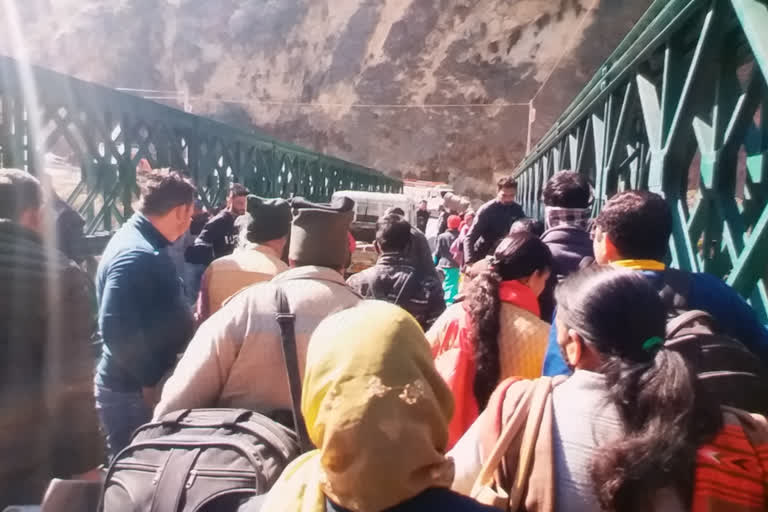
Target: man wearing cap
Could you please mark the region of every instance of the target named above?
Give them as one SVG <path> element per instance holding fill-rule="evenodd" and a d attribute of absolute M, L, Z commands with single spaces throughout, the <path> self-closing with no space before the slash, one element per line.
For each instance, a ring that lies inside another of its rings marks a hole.
<path fill-rule="evenodd" d="M 215 260 L 204 273 L 197 305 L 198 322 L 203 322 L 220 309 L 225 301 L 240 290 L 253 284 L 270 280 L 278 274 L 289 268 L 280 258 L 287 242 L 292 220 L 291 207 L 287 201 L 280 199 L 267 200 L 253 195 L 248 195 L 246 213 L 235 221 L 240 230 L 240 245 L 233 254 Z"/>
<path fill-rule="evenodd" d="M 444 275 L 443 286 L 444 294 L 444 298 L 447 305 L 452 304 L 459 288 L 459 278 L 460 274 L 459 267 L 451 251 L 451 247 L 458 238 L 459 234 L 459 230 L 462 221 L 460 216 L 456 215 L 452 215 L 447 218 L 447 230 L 438 237 L 434 257 L 438 269 L 442 271 Z"/>
<path fill-rule="evenodd" d="M 283 359 L 280 332 L 275 316 L 277 309 L 275 297 L 277 286 L 282 289 L 296 318 L 295 329 L 299 368 L 303 372 L 308 341 L 316 326 L 329 315 L 356 305 L 362 298 L 347 286 L 342 275 L 349 258 L 348 231 L 354 215 L 352 201 L 344 197 L 330 206 L 317 205 L 298 198 L 292 201 L 293 215 L 289 248 L 290 269 L 278 275 L 269 282 L 259 283 L 237 293 L 212 317 L 202 324 L 164 388 L 161 399 L 155 410 L 155 418 L 178 409 L 209 407 L 228 407 L 252 409 L 268 415 L 290 409 L 291 401 Z"/>

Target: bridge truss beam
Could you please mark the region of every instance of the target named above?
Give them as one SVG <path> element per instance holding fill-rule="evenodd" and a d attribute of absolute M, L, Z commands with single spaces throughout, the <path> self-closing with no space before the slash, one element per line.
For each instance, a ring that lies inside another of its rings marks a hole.
<path fill-rule="evenodd" d="M 768 102 L 766 83 L 768 72 L 768 4 L 765 0 L 657 0 L 515 172 L 520 182 L 520 199 L 529 215 L 542 216 L 541 192 L 545 183 L 557 170 L 574 169 L 588 176 L 595 189 L 594 213 L 615 193 L 628 189 L 647 189 L 663 194 L 672 206 L 674 225 L 670 248 L 671 264 L 680 268 L 717 274 L 749 300 L 764 320 L 768 319 L 768 296 L 765 279 L 768 268 Z"/>
<path fill-rule="evenodd" d="M 136 172 L 139 161 L 145 157 L 154 168 L 170 167 L 184 172 L 193 179 L 205 206 L 215 206 L 223 200 L 231 182 L 244 183 L 253 193 L 268 197 L 302 196 L 317 201 L 327 201 L 335 191 L 347 189 L 383 192 L 401 192 L 402 182 L 371 169 L 280 141 L 266 135 L 243 130 L 141 98 L 34 66 L 23 66 L 16 60 L 0 55 L 0 166 L 21 168 L 35 174 L 52 166 L 45 156 L 50 153 L 64 157 L 57 160 L 76 176 L 66 191 L 66 199 L 87 218 L 87 232 L 111 231 L 130 216 L 139 191 Z"/>

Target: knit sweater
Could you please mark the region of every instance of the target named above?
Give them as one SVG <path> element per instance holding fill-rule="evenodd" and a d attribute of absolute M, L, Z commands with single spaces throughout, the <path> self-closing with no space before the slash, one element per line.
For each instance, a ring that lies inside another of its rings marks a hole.
<path fill-rule="evenodd" d="M 604 376 L 597 373 L 579 370 L 569 379 L 553 390 L 553 410 L 554 414 L 553 437 L 553 457 L 556 478 L 555 493 L 556 511 L 561 512 L 577 512 L 601 509 L 592 488 L 590 469 L 592 461 L 599 451 L 599 445 L 612 440 L 621 435 L 623 429 L 618 410 L 614 405 L 606 403 L 607 395 Z"/>

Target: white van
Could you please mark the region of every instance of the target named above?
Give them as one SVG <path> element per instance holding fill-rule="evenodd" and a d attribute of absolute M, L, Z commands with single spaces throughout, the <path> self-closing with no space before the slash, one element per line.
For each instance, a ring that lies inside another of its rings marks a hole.
<path fill-rule="evenodd" d="M 360 191 L 338 191 L 333 194 L 333 199 L 340 197 L 347 197 L 355 201 L 355 219 L 352 225 L 352 233 L 358 240 L 370 242 L 374 240 L 377 220 L 390 208 L 399 207 L 405 212 L 405 218 L 410 224 L 415 225 L 416 215 L 416 204 L 412 199 L 402 194 Z"/>

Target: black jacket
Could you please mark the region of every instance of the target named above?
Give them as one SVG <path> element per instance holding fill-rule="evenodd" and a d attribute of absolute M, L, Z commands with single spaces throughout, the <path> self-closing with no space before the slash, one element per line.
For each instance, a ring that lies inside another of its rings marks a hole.
<path fill-rule="evenodd" d="M 386 301 L 401 307 L 413 315 L 426 332 L 445 309 L 444 293 L 441 282 L 430 274 L 420 272 L 402 255 L 395 253 L 387 253 L 380 256 L 375 266 L 354 275 L 348 279 L 347 284 L 365 298 Z"/>
<path fill-rule="evenodd" d="M 212 218 L 206 223 L 195 242 L 195 246 L 202 246 L 212 248 L 212 258 L 215 259 L 232 254 L 237 243 L 238 234 L 235 225 L 236 216 L 230 211 L 225 209 Z M 206 264 L 211 262 L 193 261 L 193 263 L 201 263 Z"/>
<path fill-rule="evenodd" d="M 103 450 L 93 396 L 94 353 L 89 339 L 96 328 L 91 313 L 92 294 L 88 278 L 83 271 L 61 253 L 49 247 L 50 254 L 39 235 L 9 220 L 0 220 L 0 340 L 0 374 L 2 378 L 0 389 L 0 458 L 0 510 L 11 504 L 39 503 L 49 479 L 53 477 L 67 478 L 94 468 L 103 462 Z"/>
<path fill-rule="evenodd" d="M 469 231 L 465 240 L 465 261 L 470 264 L 480 260 L 487 256 L 498 242 L 508 234 L 511 226 L 515 220 L 525 217 L 522 207 L 518 203 L 504 204 L 495 199 L 483 205 L 478 211 L 473 225 Z"/>
<path fill-rule="evenodd" d="M 577 271 L 582 260 L 593 257 L 593 246 L 588 232 L 578 227 L 570 226 L 559 226 L 548 230 L 542 235 L 542 240 L 549 248 L 553 257 L 553 266 L 550 278 L 545 289 L 539 298 L 542 318 L 547 321 L 551 321 L 554 310 L 554 290 L 558 282 L 572 273 Z"/>
<path fill-rule="evenodd" d="M 416 210 L 416 226 L 422 233 L 426 232 L 427 227 L 430 216 L 430 212 L 427 210 Z"/>

